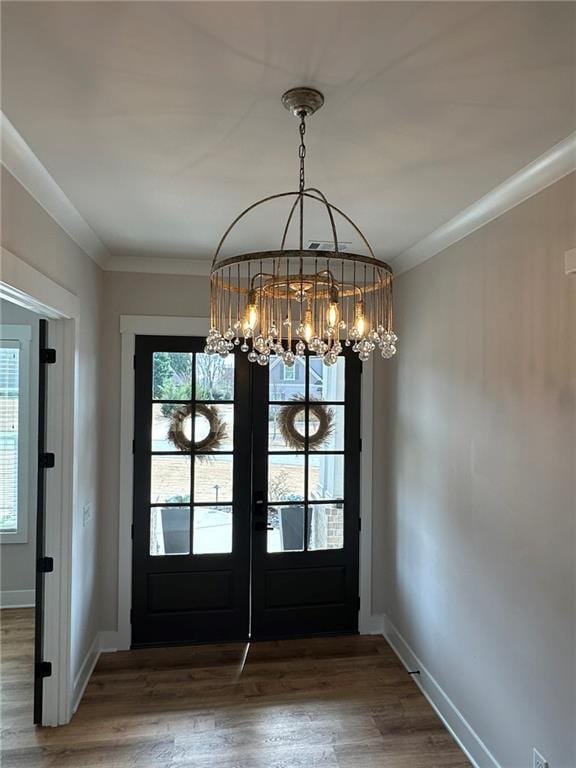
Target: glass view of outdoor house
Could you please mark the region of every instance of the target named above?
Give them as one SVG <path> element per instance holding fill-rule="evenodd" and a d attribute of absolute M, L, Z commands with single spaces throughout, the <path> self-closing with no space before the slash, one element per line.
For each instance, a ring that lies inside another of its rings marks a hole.
<path fill-rule="evenodd" d="M 154 556 L 222 554 L 232 552 L 234 451 L 234 355 L 225 358 L 192 352 L 155 352 L 153 356 L 150 509 L 150 554 Z M 338 549 L 343 547 L 344 483 L 344 388 L 345 358 L 341 356 L 334 367 L 325 367 L 319 358 L 297 359 L 294 367 L 286 367 L 280 359 L 273 360 L 269 368 L 268 441 L 268 552 Z"/>
<path fill-rule="evenodd" d="M 343 548 L 344 512 L 344 433 L 345 357 L 339 357 L 336 365 L 330 367 L 324 366 L 320 358 L 308 357 L 303 359 L 297 358 L 293 367 L 286 367 L 280 359 L 274 359 L 269 366 L 268 447 L 268 531 L 267 549 L 269 553 L 292 551 L 338 549 Z"/>
<path fill-rule="evenodd" d="M 171 555 L 196 555 L 228 553 L 232 551 L 233 504 L 234 370 L 234 356 L 223 359 L 201 353 L 181 352 L 155 352 L 153 356 L 150 509 L 150 554 L 154 556 Z"/>

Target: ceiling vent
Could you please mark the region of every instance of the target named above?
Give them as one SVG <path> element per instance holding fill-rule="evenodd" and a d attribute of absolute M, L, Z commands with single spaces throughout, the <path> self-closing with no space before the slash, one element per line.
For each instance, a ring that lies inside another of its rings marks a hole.
<path fill-rule="evenodd" d="M 308 240 L 306 246 L 306 250 L 319 251 L 334 251 L 334 245 L 333 241 Z M 342 252 L 349 250 L 352 242 L 343 241 L 339 241 L 339 251 Z"/>

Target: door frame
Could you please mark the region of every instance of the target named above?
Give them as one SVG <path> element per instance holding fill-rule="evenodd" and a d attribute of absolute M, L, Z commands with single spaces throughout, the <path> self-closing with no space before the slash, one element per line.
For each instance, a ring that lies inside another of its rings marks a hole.
<path fill-rule="evenodd" d="M 45 575 L 44 598 L 44 659 L 52 663 L 52 675 L 44 679 L 42 725 L 55 726 L 68 723 L 72 716 L 73 686 L 71 640 L 71 598 L 72 532 L 77 468 L 78 462 L 74 455 L 75 415 L 75 387 L 78 329 L 80 307 L 78 297 L 65 289 L 6 249 L 0 248 L 0 298 L 29 310 L 38 315 L 49 319 L 49 345 L 56 350 L 57 362 L 48 373 L 49 378 L 47 419 L 48 449 L 56 455 L 56 468 L 46 473 L 45 551 L 54 559 L 54 571 Z"/>
<path fill-rule="evenodd" d="M 135 315 L 122 315 L 120 319 L 121 349 L 120 447 L 119 523 L 118 532 L 118 607 L 117 630 L 104 633 L 106 637 L 106 650 L 129 650 L 131 642 L 130 612 L 132 597 L 132 546 L 131 531 L 133 519 L 133 460 L 132 445 L 134 430 L 134 370 L 135 336 L 140 335 L 171 336 L 202 336 L 208 333 L 210 320 L 206 317 L 178 317 Z M 362 520 L 362 528 L 360 533 L 359 570 L 360 597 L 359 630 L 361 634 L 377 634 L 381 632 L 381 621 L 379 616 L 372 614 L 371 606 L 372 592 L 372 466 L 373 364 L 370 360 L 363 368 L 361 390 L 361 434 L 362 440 L 360 494 L 360 513 Z"/>

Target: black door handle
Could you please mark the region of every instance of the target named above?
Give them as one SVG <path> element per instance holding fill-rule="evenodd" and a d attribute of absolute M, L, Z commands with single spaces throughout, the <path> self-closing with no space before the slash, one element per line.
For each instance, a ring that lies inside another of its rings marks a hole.
<path fill-rule="evenodd" d="M 258 521 L 254 523 L 254 530 L 257 531 L 270 531 L 274 530 L 274 528 L 261 521 Z"/>
<path fill-rule="evenodd" d="M 265 506 L 263 493 L 260 491 L 255 493 L 254 498 L 254 515 L 261 515 L 265 514 Z"/>

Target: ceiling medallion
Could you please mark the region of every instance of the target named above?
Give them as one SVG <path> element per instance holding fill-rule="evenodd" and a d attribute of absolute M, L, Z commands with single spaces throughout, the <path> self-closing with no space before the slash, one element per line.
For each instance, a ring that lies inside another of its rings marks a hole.
<path fill-rule="evenodd" d="M 228 227 L 216 249 L 210 273 L 211 295 L 211 328 L 207 338 L 205 352 L 225 357 L 238 345 L 251 362 L 267 365 L 271 355 L 278 355 L 287 367 L 294 365 L 295 358 L 304 356 L 307 350 L 322 358 L 327 366 L 334 365 L 344 346 L 350 346 L 365 362 L 377 346 L 384 358 L 392 358 L 396 352 L 397 337 L 392 327 L 392 268 L 374 256 L 373 250 L 359 227 L 316 188 L 305 186 L 306 119 L 322 107 L 325 98 L 318 90 L 303 87 L 289 90 L 282 97 L 282 104 L 299 119 L 299 187 L 297 191 L 283 192 L 263 198 L 246 208 Z M 258 206 L 283 198 L 290 202 L 279 249 L 238 255 L 222 259 L 222 248 L 231 231 L 243 217 Z M 304 218 L 306 204 L 320 204 L 324 208 L 331 231 L 333 250 L 321 252 L 304 249 Z M 359 237 L 368 254 L 345 253 L 339 250 L 336 219 L 342 219 Z M 292 224 L 296 227 L 297 248 L 286 247 Z"/>

